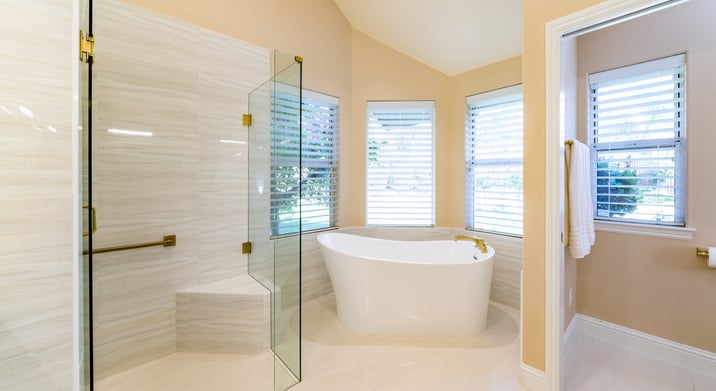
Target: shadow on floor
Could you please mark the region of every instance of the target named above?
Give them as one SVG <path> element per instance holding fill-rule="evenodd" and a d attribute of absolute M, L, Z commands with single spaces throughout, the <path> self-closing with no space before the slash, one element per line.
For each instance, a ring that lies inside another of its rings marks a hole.
<path fill-rule="evenodd" d="M 330 294 L 310 301 L 303 304 L 302 328 L 303 338 L 318 344 L 333 345 L 372 345 L 395 346 L 414 346 L 456 348 L 480 348 L 484 349 L 495 348 L 507 345 L 519 336 L 518 319 L 519 310 L 496 303 L 490 304 L 486 329 L 478 335 L 463 337 L 427 337 L 372 335 L 359 334 L 349 331 L 342 327 L 337 317 L 334 295 Z"/>

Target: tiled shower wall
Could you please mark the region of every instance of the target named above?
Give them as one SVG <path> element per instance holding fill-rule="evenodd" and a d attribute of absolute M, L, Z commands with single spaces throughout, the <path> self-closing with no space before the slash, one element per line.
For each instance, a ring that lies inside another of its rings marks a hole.
<path fill-rule="evenodd" d="M 242 114 L 247 112 L 248 93 L 269 78 L 270 67 L 268 50 L 136 7 L 112 0 L 95 0 L 94 25 L 96 52 L 93 74 L 93 148 L 93 203 L 97 211 L 97 228 L 94 246 L 99 247 L 159 240 L 166 234 L 177 234 L 177 247 L 158 247 L 94 255 L 95 374 L 101 378 L 175 351 L 175 294 L 177 290 L 247 273 L 247 257 L 241 254 L 241 243 L 247 239 L 247 128 L 241 124 Z M 112 134 L 109 129 L 151 132 L 151 137 Z"/>
<path fill-rule="evenodd" d="M 73 1 L 45 0 L 30 1 L 10 0 L 0 2 L 0 35 L 2 42 L 0 58 L 0 376 L 0 390 L 71 390 L 73 385 L 73 231 L 73 174 L 72 151 L 73 64 L 72 45 L 78 34 L 72 33 Z"/>

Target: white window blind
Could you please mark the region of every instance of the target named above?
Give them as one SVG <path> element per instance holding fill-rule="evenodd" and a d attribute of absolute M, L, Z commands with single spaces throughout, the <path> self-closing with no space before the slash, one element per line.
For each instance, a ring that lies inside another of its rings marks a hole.
<path fill-rule="evenodd" d="M 591 133 L 593 202 L 595 206 L 595 219 L 679 226 L 685 225 L 685 71 L 684 54 L 589 75 L 589 128 Z"/>
<path fill-rule="evenodd" d="M 512 235 L 522 235 L 523 221 L 523 105 L 521 86 L 513 86 L 468 97 L 467 102 L 466 151 L 466 221 L 468 228 Z"/>
<path fill-rule="evenodd" d="M 311 230 L 327 228 L 335 226 L 337 206 L 337 154 L 338 98 L 303 90 L 302 119 L 303 132 L 299 131 L 296 119 L 299 114 L 298 106 L 299 98 L 295 93 L 276 93 L 271 141 L 272 150 L 271 217 L 273 235 L 282 235 Z"/>
<path fill-rule="evenodd" d="M 433 150 L 434 130 L 434 102 L 420 101 L 410 102 L 368 102 L 367 117 L 367 181 L 366 224 L 373 225 L 414 226 L 432 226 L 434 222 L 434 154 Z"/>

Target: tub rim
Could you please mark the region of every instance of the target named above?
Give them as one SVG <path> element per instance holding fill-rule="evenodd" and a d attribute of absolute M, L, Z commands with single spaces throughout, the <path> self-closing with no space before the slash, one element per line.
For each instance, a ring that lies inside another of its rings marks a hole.
<path fill-rule="evenodd" d="M 333 231 L 323 232 L 317 235 L 317 240 L 321 247 L 339 254 L 345 256 L 357 258 L 364 261 L 385 262 L 400 264 L 421 265 L 428 267 L 470 265 L 474 265 L 486 262 L 493 261 L 496 254 L 495 249 L 488 244 L 488 253 L 479 253 L 477 255 L 484 254 L 484 257 L 465 262 L 435 263 L 421 262 L 417 262 L 406 260 L 400 260 L 388 258 L 373 257 L 362 255 L 351 254 L 329 245 L 321 238 L 335 235 L 357 237 L 369 240 L 399 243 L 424 242 L 457 242 L 449 239 L 429 240 L 399 240 L 378 238 L 350 233 L 345 233 Z"/>

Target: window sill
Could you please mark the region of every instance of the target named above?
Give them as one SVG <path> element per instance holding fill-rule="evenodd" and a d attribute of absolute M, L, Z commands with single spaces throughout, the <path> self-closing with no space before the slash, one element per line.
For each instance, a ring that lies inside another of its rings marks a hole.
<path fill-rule="evenodd" d="M 696 230 L 694 228 L 686 227 L 659 226 L 643 224 L 624 223 L 609 221 L 601 221 L 595 220 L 594 225 L 595 231 L 599 231 L 639 235 L 656 237 L 683 240 L 692 240 Z"/>

